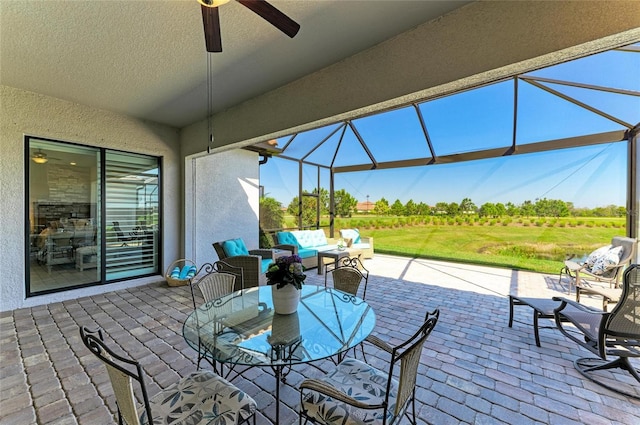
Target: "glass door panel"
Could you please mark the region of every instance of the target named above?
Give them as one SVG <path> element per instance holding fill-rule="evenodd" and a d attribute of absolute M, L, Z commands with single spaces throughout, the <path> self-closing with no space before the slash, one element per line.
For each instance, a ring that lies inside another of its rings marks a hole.
<path fill-rule="evenodd" d="M 158 272 L 158 249 L 159 209 L 158 158 L 119 152 L 106 152 L 105 171 L 106 188 L 105 192 L 106 212 L 106 250 L 105 255 L 106 281 L 144 275 Z"/>
<path fill-rule="evenodd" d="M 29 162 L 28 170 L 27 227 L 29 253 L 27 291 L 28 296 L 58 291 L 62 289 L 90 284 L 100 281 L 100 210 L 99 188 L 100 184 L 100 153 L 98 149 L 32 138 L 27 138 Z"/>

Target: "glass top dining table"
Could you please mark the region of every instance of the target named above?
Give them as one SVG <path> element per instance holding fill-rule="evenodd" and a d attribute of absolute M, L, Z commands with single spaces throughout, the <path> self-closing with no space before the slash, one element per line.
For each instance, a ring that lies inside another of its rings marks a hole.
<path fill-rule="evenodd" d="M 368 336 L 375 326 L 375 312 L 365 301 L 355 296 L 325 286 L 303 285 L 300 302 L 296 313 L 285 315 L 275 314 L 271 294 L 272 286 L 255 287 L 234 292 L 218 299 L 202 304 L 189 315 L 183 326 L 183 335 L 187 343 L 201 354 L 221 363 L 250 366 L 286 366 L 311 362 L 333 356 L 359 344 Z"/>

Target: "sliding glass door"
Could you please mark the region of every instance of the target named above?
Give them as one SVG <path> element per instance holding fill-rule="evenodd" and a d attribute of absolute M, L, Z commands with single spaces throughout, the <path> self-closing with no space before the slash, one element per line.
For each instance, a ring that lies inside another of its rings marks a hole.
<path fill-rule="evenodd" d="M 159 158 L 84 146 L 37 138 L 26 137 L 27 171 L 27 186 L 25 207 L 27 260 L 26 281 L 27 297 L 73 288 L 106 283 L 117 280 L 159 273 L 159 225 L 160 221 L 159 172 Z"/>

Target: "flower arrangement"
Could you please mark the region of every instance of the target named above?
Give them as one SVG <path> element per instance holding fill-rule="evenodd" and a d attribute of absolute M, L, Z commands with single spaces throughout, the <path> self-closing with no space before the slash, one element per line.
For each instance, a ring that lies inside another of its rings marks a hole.
<path fill-rule="evenodd" d="M 270 285 L 277 285 L 278 290 L 288 284 L 294 285 L 297 289 L 301 289 L 306 276 L 303 272 L 302 259 L 297 255 L 293 255 L 277 258 L 275 262 L 271 263 L 266 273 L 267 283 Z"/>

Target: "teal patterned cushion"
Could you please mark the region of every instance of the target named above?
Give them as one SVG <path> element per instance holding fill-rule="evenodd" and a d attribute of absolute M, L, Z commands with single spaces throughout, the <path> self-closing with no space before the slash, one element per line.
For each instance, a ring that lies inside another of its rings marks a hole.
<path fill-rule="evenodd" d="M 228 240 L 223 242 L 222 246 L 225 253 L 228 257 L 247 255 L 249 255 L 249 253 L 244 242 L 240 237 L 236 239 Z"/>
<path fill-rule="evenodd" d="M 256 403 L 251 397 L 221 377 L 209 371 L 199 371 L 193 373 L 152 397 L 150 401 L 153 418 L 152 423 L 157 424 L 236 424 L 245 420 L 256 412 Z M 141 424 L 149 424 L 146 411 L 142 406 L 140 418 Z"/>
<path fill-rule="evenodd" d="M 297 240 L 294 235 L 290 232 L 279 232 L 277 233 L 278 243 L 281 244 L 287 244 L 296 246 L 300 246 Z"/>
<path fill-rule="evenodd" d="M 318 379 L 325 382 L 336 389 L 363 403 L 374 405 L 382 403 L 385 399 L 388 373 L 380 371 L 356 359 L 349 358 L 340 363 L 334 371 Z M 383 410 L 360 409 L 311 390 L 304 390 L 301 407 L 307 416 L 322 424 L 332 423 L 348 425 L 357 425 L 377 423 L 383 423 Z M 392 378 L 388 412 L 386 423 L 392 423 L 398 385 L 396 380 Z"/>

